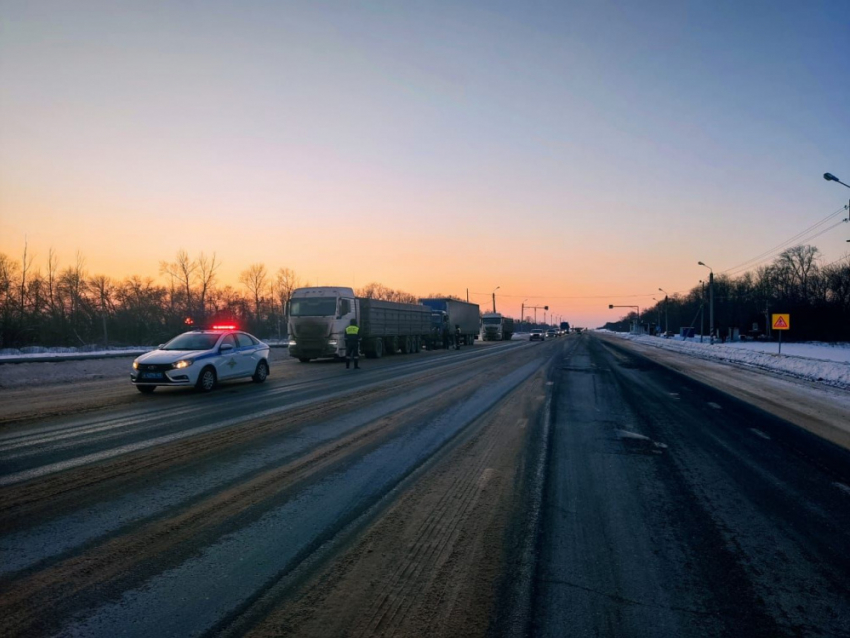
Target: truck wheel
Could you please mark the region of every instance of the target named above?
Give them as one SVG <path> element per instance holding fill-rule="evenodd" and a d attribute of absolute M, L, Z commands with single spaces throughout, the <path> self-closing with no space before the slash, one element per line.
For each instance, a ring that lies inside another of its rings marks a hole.
<path fill-rule="evenodd" d="M 418 336 L 414 337 L 413 338 L 413 352 L 415 353 L 419 353 L 421 349 L 421 344 L 420 339 Z"/>
<path fill-rule="evenodd" d="M 365 353 L 367 358 L 374 359 L 381 358 L 383 355 L 383 338 L 375 338 L 367 342 L 364 346 Z"/>
<path fill-rule="evenodd" d="M 400 344 L 401 346 L 401 352 L 404 354 L 408 354 L 412 352 L 411 337 L 407 336 L 402 339 Z"/>

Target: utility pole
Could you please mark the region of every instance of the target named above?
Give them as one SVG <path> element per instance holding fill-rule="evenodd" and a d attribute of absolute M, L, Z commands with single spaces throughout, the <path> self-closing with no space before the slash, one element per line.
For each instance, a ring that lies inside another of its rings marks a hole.
<path fill-rule="evenodd" d="M 714 297 L 713 292 L 713 284 L 714 278 L 713 273 L 713 269 L 709 266 L 700 261 L 698 265 L 704 266 L 710 270 L 709 284 L 709 288 L 710 324 L 710 345 L 714 344 L 715 331 L 714 316 L 714 305 L 713 301 Z"/>

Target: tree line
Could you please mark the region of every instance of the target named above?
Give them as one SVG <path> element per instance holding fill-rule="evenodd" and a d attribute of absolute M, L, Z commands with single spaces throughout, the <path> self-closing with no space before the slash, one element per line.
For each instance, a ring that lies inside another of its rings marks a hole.
<path fill-rule="evenodd" d="M 218 274 L 221 264 L 215 254 L 192 256 L 180 249 L 173 260 L 159 263 L 161 281 L 135 275 L 119 280 L 103 274 L 90 274 L 86 268 L 85 258 L 78 252 L 72 264 L 63 267 L 52 248 L 43 267 L 36 266 L 25 245 L 20 261 L 0 252 L 0 347 L 51 346 L 85 346 L 156 345 L 191 327 L 205 327 L 212 322 L 234 322 L 249 331 L 271 338 L 285 332 L 285 309 L 294 289 L 301 284 L 293 269 L 282 267 L 272 272 L 263 264 L 253 264 L 239 274 L 239 287 L 219 284 Z"/>
<path fill-rule="evenodd" d="M 737 277 L 719 275 L 714 278 L 714 310 L 716 335 L 724 338 L 736 327 L 742 336 L 757 338 L 766 336 L 771 315 L 775 313 L 791 313 L 791 329 L 782 338 L 792 340 L 850 341 L 850 256 L 822 266 L 819 262 L 820 252 L 815 246 L 801 245 L 786 249 L 770 263 Z M 698 336 L 702 324 L 705 336 L 709 334 L 709 287 L 707 281 L 694 287 L 686 294 L 674 295 L 666 300 L 657 299 L 655 304 L 641 311 L 641 323 L 665 327 L 678 334 L 681 327 L 694 327 Z M 637 317 L 633 312 L 619 321 L 606 324 L 606 328 L 624 332 Z"/>
<path fill-rule="evenodd" d="M 78 252 L 72 265 L 61 265 L 54 250 L 49 251 L 45 264 L 37 265 L 25 244 L 21 258 L 16 260 L 0 252 L 0 348 L 19 348 L 28 346 L 99 347 L 159 344 L 188 329 L 208 327 L 214 323 L 232 323 L 265 339 L 283 337 L 287 335 L 287 308 L 293 291 L 303 284 L 294 270 L 282 266 L 273 272 L 261 263 L 252 264 L 239 274 L 237 288 L 219 281 L 220 261 L 215 253 L 191 256 L 181 248 L 173 260 L 159 262 L 160 281 L 135 275 L 119 280 L 106 275 L 88 273 L 84 256 Z M 355 291 L 358 296 L 408 303 L 418 303 L 414 295 L 376 283 L 371 283 Z"/>

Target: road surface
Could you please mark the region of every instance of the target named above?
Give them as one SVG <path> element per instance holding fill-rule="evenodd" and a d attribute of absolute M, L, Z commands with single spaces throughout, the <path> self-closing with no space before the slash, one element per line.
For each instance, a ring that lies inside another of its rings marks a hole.
<path fill-rule="evenodd" d="M 849 635 L 850 456 L 843 448 L 616 344 L 583 334 L 539 343 L 489 343 L 463 349 L 365 360 L 363 371 L 346 371 L 339 364 L 274 360 L 268 383 L 233 382 L 206 396 L 175 389 L 140 396 L 124 378 L 3 391 L 0 409 L 0 625 L 3 635 L 144 636 L 487 636 L 748 636 Z"/>

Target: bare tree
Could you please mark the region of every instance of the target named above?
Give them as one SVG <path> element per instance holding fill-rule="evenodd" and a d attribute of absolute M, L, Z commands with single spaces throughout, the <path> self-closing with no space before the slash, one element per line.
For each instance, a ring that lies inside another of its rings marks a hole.
<path fill-rule="evenodd" d="M 183 248 L 177 251 L 175 262 L 160 262 L 160 273 L 170 275 L 172 279 L 172 287 L 174 280 L 178 281 L 185 295 L 185 308 L 187 315 L 191 316 L 193 308 L 192 299 L 192 285 L 194 274 L 198 267 L 197 262 L 192 261 L 187 253 Z"/>
<path fill-rule="evenodd" d="M 357 296 L 367 298 L 397 302 L 398 303 L 417 303 L 418 300 L 416 296 L 406 292 L 394 290 L 379 283 L 373 282 L 356 291 Z"/>
<path fill-rule="evenodd" d="M 221 265 L 217 262 L 215 253 L 212 254 L 211 258 L 207 258 L 205 254 L 201 252 L 196 261 L 197 269 L 197 277 L 199 288 L 199 297 L 200 313 L 202 317 L 206 315 L 206 305 L 208 295 L 215 282 L 216 272 Z"/>
<path fill-rule="evenodd" d="M 285 321 L 288 321 L 287 310 L 293 291 L 301 285 L 299 279 L 294 271 L 288 268 L 279 268 L 275 276 L 274 284 L 275 294 L 280 305 Z"/>
<path fill-rule="evenodd" d="M 19 285 L 19 297 L 20 301 L 19 306 L 19 311 L 22 321 L 24 320 L 26 308 L 26 299 L 27 275 L 31 267 L 34 256 L 28 256 L 28 243 L 25 238 L 21 267 L 21 275 Z"/>
<path fill-rule="evenodd" d="M 48 272 L 47 276 L 48 296 L 49 307 L 51 315 L 55 315 L 56 311 L 56 283 L 58 268 L 58 259 L 54 248 L 50 247 L 48 255 L 47 268 Z"/>
<path fill-rule="evenodd" d="M 264 264 L 261 263 L 257 264 L 253 264 L 239 275 L 239 281 L 248 288 L 254 300 L 255 318 L 259 321 L 261 294 L 265 285 L 267 277 L 267 272 Z"/>
<path fill-rule="evenodd" d="M 90 286 L 97 296 L 100 309 L 103 333 L 104 346 L 108 348 L 107 318 L 112 304 L 111 298 L 114 292 L 114 285 L 111 279 L 104 275 L 95 275 L 88 280 Z"/>

